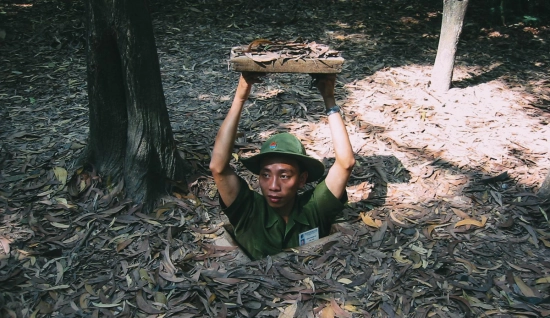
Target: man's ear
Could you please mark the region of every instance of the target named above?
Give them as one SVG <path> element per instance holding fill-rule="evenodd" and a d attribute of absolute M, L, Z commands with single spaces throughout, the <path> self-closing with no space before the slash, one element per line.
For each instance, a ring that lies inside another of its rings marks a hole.
<path fill-rule="evenodd" d="M 304 172 L 302 172 L 299 177 L 299 188 L 301 188 L 305 186 L 307 178 L 308 178 L 308 172 L 306 171 Z"/>

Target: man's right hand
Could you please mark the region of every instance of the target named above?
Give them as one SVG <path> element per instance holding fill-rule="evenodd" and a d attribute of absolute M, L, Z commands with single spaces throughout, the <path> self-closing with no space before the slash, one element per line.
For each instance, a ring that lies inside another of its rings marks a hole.
<path fill-rule="evenodd" d="M 237 196 L 240 190 L 240 179 L 230 166 L 229 163 L 232 157 L 233 149 L 242 110 L 245 103 L 250 93 L 253 84 L 261 82 L 260 78 L 264 73 L 243 72 L 240 77 L 238 85 L 233 102 L 223 122 L 218 131 L 212 152 L 210 165 L 209 166 L 223 203 L 227 206 L 231 205 Z"/>
<path fill-rule="evenodd" d="M 242 72 L 241 75 L 249 84 L 260 83 L 264 81 L 260 78 L 266 75 L 266 73 L 258 72 Z"/>

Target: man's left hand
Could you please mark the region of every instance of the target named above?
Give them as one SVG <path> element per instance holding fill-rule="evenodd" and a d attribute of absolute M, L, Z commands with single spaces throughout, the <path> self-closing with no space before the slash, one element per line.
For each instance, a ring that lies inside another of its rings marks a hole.
<path fill-rule="evenodd" d="M 319 91 L 323 99 L 332 98 L 334 97 L 334 91 L 336 79 L 336 74 L 322 74 L 316 73 L 318 74 L 310 74 L 313 78 L 313 84 Z"/>

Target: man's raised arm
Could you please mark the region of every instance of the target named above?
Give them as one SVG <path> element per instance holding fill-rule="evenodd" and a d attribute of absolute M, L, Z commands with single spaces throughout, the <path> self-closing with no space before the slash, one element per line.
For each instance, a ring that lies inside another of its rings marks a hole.
<path fill-rule="evenodd" d="M 249 95 L 253 84 L 259 82 L 258 78 L 259 74 L 249 73 L 243 73 L 240 77 L 237 89 L 230 109 L 218 131 L 215 142 L 209 167 L 219 192 L 221 199 L 226 206 L 232 205 L 238 194 L 240 189 L 239 178 L 229 164 L 232 154 L 238 126 L 240 119 L 243 106 Z"/>
<path fill-rule="evenodd" d="M 336 77 L 333 73 L 325 75 L 315 74 L 314 77 L 316 86 L 319 90 L 323 98 L 326 109 L 335 155 L 335 164 L 330 168 L 325 181 L 327 187 L 336 198 L 340 199 L 344 193 L 346 185 L 355 163 L 353 152 L 347 131 L 334 97 L 334 88 Z"/>

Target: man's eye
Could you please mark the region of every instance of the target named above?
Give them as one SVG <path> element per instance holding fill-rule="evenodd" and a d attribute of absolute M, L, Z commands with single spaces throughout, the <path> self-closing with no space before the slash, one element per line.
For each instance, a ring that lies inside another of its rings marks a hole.
<path fill-rule="evenodd" d="M 260 175 L 264 178 L 269 178 L 269 175 L 267 173 L 263 173 Z"/>
<path fill-rule="evenodd" d="M 287 175 L 281 175 L 281 178 L 283 179 L 287 179 L 290 177 Z"/>

